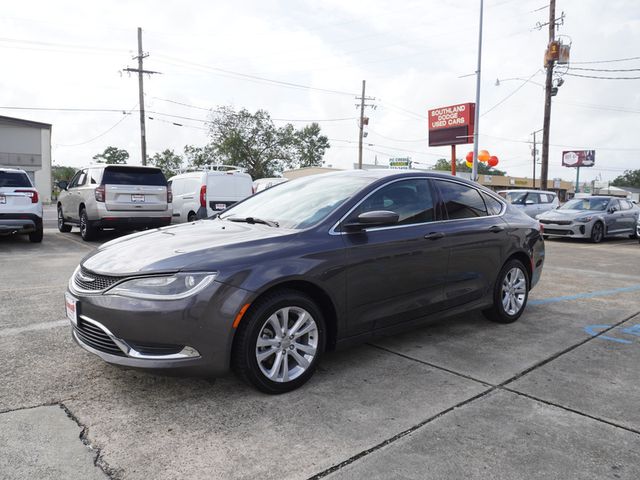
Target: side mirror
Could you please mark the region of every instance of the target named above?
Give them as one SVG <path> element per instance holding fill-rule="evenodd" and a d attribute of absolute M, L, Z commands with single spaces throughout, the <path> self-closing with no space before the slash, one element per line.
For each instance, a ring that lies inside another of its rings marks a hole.
<path fill-rule="evenodd" d="M 62 190 L 66 190 L 68 186 L 68 181 L 64 180 L 57 182 L 57 186 Z"/>
<path fill-rule="evenodd" d="M 611 207 L 608 209 L 608 213 L 615 213 L 618 209 L 615 207 Z"/>
<path fill-rule="evenodd" d="M 344 224 L 343 228 L 348 231 L 354 231 L 361 230 L 368 227 L 387 225 L 391 225 L 397 223 L 400 215 L 392 211 L 380 210 L 382 211 L 376 211 L 366 212 L 359 215 L 356 222 L 352 223 Z"/>

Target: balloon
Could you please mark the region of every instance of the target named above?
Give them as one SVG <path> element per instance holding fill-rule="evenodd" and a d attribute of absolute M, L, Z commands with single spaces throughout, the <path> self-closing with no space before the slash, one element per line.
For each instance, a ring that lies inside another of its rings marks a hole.
<path fill-rule="evenodd" d="M 466 155 L 465 160 L 466 158 L 466 162 L 473 162 L 473 152 L 471 151 Z"/>
<path fill-rule="evenodd" d="M 467 167 L 470 168 L 474 167 L 473 166 L 473 162 L 467 161 L 465 162 Z"/>
<path fill-rule="evenodd" d="M 491 157 L 490 153 L 486 150 L 481 150 L 478 154 L 478 160 L 482 162 L 487 162 L 490 158 Z"/>
<path fill-rule="evenodd" d="M 491 167 L 494 167 L 498 165 L 499 161 L 497 157 L 492 155 L 488 161 L 488 165 Z"/>

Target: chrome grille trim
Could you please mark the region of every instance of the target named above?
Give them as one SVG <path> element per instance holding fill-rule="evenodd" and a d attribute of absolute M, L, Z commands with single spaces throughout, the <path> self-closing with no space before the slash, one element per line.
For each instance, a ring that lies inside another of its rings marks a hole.
<path fill-rule="evenodd" d="M 78 267 L 74 273 L 72 280 L 74 290 L 84 293 L 100 293 L 115 285 L 127 277 L 111 276 L 97 274 L 81 266 Z"/>

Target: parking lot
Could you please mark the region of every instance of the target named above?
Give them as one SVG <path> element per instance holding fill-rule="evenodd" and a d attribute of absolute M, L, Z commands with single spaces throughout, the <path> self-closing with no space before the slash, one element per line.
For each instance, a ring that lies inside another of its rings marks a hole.
<path fill-rule="evenodd" d="M 63 293 L 72 271 L 84 255 L 115 235 L 105 234 L 98 242 L 84 243 L 77 232 L 62 234 L 55 229 L 55 213 L 49 208 L 43 244 L 31 244 L 26 237 L 0 238 L 0 364 L 0 478 L 112 479 L 237 478 L 294 479 L 323 478 L 337 479 L 390 478 L 423 479 L 640 478 L 640 247 L 636 239 L 612 239 L 596 245 L 581 241 L 547 240 L 547 256 L 541 283 L 532 291 L 527 309 L 517 324 L 490 324 L 478 311 L 349 350 L 327 354 L 314 378 L 301 389 L 281 396 L 262 395 L 230 375 L 216 380 L 166 377 L 112 367 L 74 344 L 64 314 Z"/>

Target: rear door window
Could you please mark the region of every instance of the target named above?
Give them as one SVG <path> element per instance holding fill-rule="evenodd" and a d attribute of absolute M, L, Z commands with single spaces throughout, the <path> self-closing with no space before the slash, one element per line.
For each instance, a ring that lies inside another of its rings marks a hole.
<path fill-rule="evenodd" d="M 167 186 L 167 181 L 161 170 L 142 168 L 129 167 L 125 168 L 121 167 L 109 167 L 105 169 L 102 181 L 103 184 L 118 185 L 136 185 L 159 186 Z"/>
<path fill-rule="evenodd" d="M 457 183 L 444 180 L 436 180 L 449 220 L 480 217 L 487 216 L 487 209 L 479 191 L 472 187 Z"/>
<path fill-rule="evenodd" d="M 32 187 L 29 177 L 25 173 L 21 172 L 0 171 L 0 187 L 8 187 L 12 188 L 25 187 Z"/>
<path fill-rule="evenodd" d="M 533 202 L 535 204 L 539 204 L 540 202 L 540 194 L 531 192 L 527 194 L 527 197 L 525 203 L 531 204 L 529 203 Z"/>
<path fill-rule="evenodd" d="M 498 215 L 501 213 L 503 206 L 501 202 L 500 202 L 489 194 L 483 193 L 482 195 L 485 201 L 489 215 Z"/>

